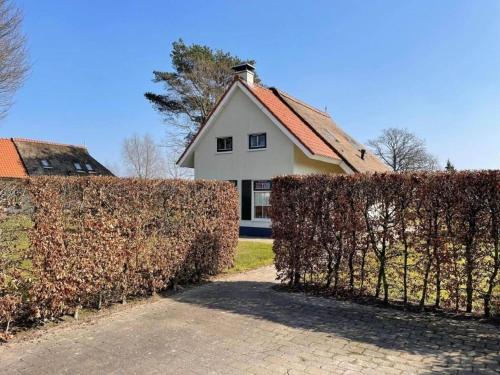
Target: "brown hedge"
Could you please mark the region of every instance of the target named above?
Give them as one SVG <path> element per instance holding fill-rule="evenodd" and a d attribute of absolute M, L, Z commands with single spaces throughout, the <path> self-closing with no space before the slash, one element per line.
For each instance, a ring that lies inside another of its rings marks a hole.
<path fill-rule="evenodd" d="M 118 301 L 125 301 L 127 297 L 152 294 L 180 282 L 196 281 L 206 275 L 213 275 L 232 265 L 238 236 L 238 202 L 237 193 L 230 183 L 203 181 L 155 180 L 151 181 L 102 177 L 96 178 L 50 178 L 33 178 L 24 182 L 0 182 L 0 308 L 0 324 L 5 325 L 13 320 L 50 318 L 77 311 L 81 307 L 92 306 L 97 307 Z M 33 224 L 23 228 L 29 245 L 22 249 L 18 223 L 26 219 Z"/>
<path fill-rule="evenodd" d="M 290 176 L 275 178 L 271 197 L 275 262 L 281 280 L 297 285 L 307 284 L 308 288 L 328 289 L 334 294 L 375 297 L 387 303 L 391 300 L 423 307 L 430 305 L 448 310 L 472 312 L 482 309 L 487 317 L 492 314 L 492 309 L 499 313 L 500 304 L 499 267 L 499 201 L 500 171 L 495 171 L 415 174 L 386 174 L 339 176 Z"/>

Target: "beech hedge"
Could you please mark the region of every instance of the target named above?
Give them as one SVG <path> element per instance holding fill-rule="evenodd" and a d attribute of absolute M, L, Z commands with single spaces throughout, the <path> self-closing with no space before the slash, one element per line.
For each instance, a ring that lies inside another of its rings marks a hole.
<path fill-rule="evenodd" d="M 229 182 L 121 179 L 109 177 L 79 178 L 73 177 L 40 177 L 21 182 L 0 181 L 0 324 L 7 328 L 15 320 L 36 320 L 56 317 L 77 311 L 83 307 L 97 307 L 119 301 L 124 303 L 128 297 L 153 294 L 181 282 L 199 281 L 203 276 L 216 274 L 233 264 L 239 229 L 237 192 Z"/>
<path fill-rule="evenodd" d="M 272 228 L 274 240 L 275 264 L 281 281 L 314 289 L 326 290 L 335 295 L 370 298 L 423 308 L 431 306 L 441 309 L 468 313 L 482 311 L 487 316 L 500 313 L 499 258 L 499 238 L 500 222 L 499 211 L 500 171 L 487 171 L 444 173 L 382 174 L 341 176 L 287 176 L 274 178 L 271 199 Z"/>

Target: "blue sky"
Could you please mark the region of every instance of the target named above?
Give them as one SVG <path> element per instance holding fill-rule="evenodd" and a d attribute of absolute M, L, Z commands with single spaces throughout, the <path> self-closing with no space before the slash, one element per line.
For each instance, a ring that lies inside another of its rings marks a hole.
<path fill-rule="evenodd" d="M 160 91 L 161 87 L 151 82 L 152 70 L 170 70 L 169 54 L 172 41 L 181 37 L 188 43 L 199 43 L 226 50 L 243 58 L 255 58 L 260 76 L 266 84 L 276 86 L 320 108 L 327 107 L 331 115 L 346 131 L 362 142 L 379 135 L 383 128 L 404 127 L 425 139 L 431 152 L 437 155 L 443 165 L 448 157 L 459 168 L 500 168 L 500 0 L 465 1 L 455 0 L 375 1 L 198 1 L 132 0 L 112 1 L 16 0 L 25 14 L 24 29 L 29 41 L 31 72 L 7 118 L 0 122 L 0 136 L 26 137 L 87 145 L 92 153 L 104 163 L 119 163 L 122 138 L 135 133 L 149 133 L 161 142 L 165 126 L 161 118 L 143 97 L 145 90 Z"/>

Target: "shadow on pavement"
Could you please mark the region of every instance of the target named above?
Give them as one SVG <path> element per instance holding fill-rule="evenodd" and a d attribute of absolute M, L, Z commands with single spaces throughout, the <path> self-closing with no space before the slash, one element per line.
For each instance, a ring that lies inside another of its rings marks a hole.
<path fill-rule="evenodd" d="M 443 367 L 431 369 L 429 373 L 454 374 L 458 371 L 489 370 L 494 374 L 500 367 L 500 333 L 498 327 L 473 321 L 460 321 L 424 314 L 408 313 L 371 306 L 361 305 L 346 301 L 339 301 L 295 293 L 278 292 L 271 288 L 277 284 L 266 282 L 240 281 L 217 281 L 198 288 L 194 288 L 173 297 L 177 301 L 245 315 L 278 323 L 298 329 L 321 332 L 354 341 L 372 344 L 385 349 L 402 351 L 413 354 L 435 356 Z"/>

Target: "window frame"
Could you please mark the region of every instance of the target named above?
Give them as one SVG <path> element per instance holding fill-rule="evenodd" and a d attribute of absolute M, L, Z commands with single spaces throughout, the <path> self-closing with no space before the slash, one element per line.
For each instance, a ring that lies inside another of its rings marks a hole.
<path fill-rule="evenodd" d="M 48 159 L 40 159 L 40 165 L 41 165 L 43 169 L 53 169 L 53 167 Z M 45 166 L 44 162 L 48 163 Z"/>
<path fill-rule="evenodd" d="M 72 162 L 74 169 L 75 167 L 76 172 L 80 173 L 84 173 L 86 172 L 83 168 L 82 163 L 77 161 L 73 161 L 73 164 Z M 77 165 L 80 167 L 79 169 L 77 166 Z"/>
<path fill-rule="evenodd" d="M 271 180 L 252 180 L 252 221 L 270 222 L 272 218 L 268 217 L 256 217 L 256 210 L 257 206 L 256 203 L 256 194 L 260 194 L 265 193 L 269 194 L 269 199 L 271 194 L 272 184 Z M 263 184 L 264 183 L 268 183 L 270 187 L 264 187 L 260 188 L 256 186 L 259 184 Z M 271 204 L 265 206 L 261 205 L 258 207 L 271 207 Z"/>
<path fill-rule="evenodd" d="M 91 163 L 87 162 L 85 164 L 84 162 L 85 168 L 89 173 L 96 173 L 95 169 Z"/>
<path fill-rule="evenodd" d="M 267 149 L 267 134 L 266 132 L 263 132 L 259 133 L 253 133 L 248 135 L 248 150 L 263 150 Z M 264 137 L 264 145 L 262 146 L 257 146 L 253 147 L 252 144 L 252 137 L 257 137 L 257 145 L 258 143 L 259 137 L 263 137 L 262 136 Z"/>
<path fill-rule="evenodd" d="M 233 150 L 233 137 L 231 136 L 226 136 L 222 137 L 216 137 L 216 152 L 219 153 L 231 153 Z M 221 140 L 225 141 L 225 144 L 226 148 L 222 149 L 219 149 L 219 140 Z M 227 149 L 227 140 L 230 139 L 231 141 L 231 145 L 230 150 L 228 147 Z"/>

